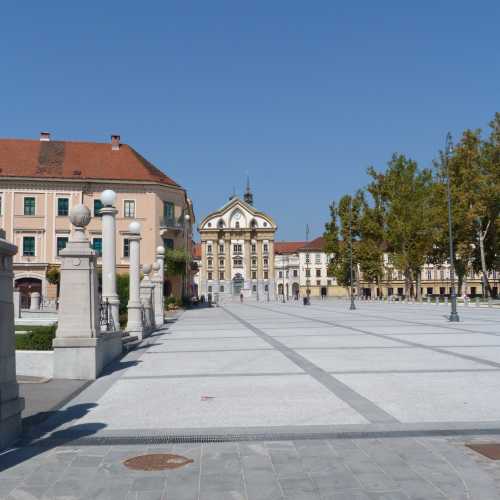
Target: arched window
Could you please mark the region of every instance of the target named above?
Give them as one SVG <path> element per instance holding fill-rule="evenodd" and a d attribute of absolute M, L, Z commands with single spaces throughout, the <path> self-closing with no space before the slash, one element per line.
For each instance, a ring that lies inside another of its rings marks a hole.
<path fill-rule="evenodd" d="M 240 228 L 240 224 L 239 221 L 236 221 L 235 224 L 235 228 L 238 229 Z"/>
<path fill-rule="evenodd" d="M 218 224 L 217 224 L 219 229 L 225 228 L 224 227 L 224 223 L 223 219 L 219 219 Z"/>

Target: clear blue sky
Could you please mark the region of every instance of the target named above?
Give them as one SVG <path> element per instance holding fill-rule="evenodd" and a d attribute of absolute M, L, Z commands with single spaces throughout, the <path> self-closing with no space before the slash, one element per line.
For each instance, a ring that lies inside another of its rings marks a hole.
<path fill-rule="evenodd" d="M 6 2 L 2 6 L 0 37 L 1 66 L 0 91 L 1 106 L 0 137 L 36 138 L 41 130 L 51 131 L 55 139 L 107 141 L 111 133 L 116 133 L 187 188 L 193 199 L 198 220 L 225 202 L 234 185 L 241 194 L 248 170 L 258 208 L 274 216 L 279 226 L 279 239 L 303 239 L 306 222 L 311 225 L 311 237 L 322 233 L 330 201 L 367 183 L 366 167 L 371 164 L 382 168 L 394 151 L 404 152 L 427 166 L 443 143 L 448 129 L 456 136 L 465 128 L 485 127 L 495 111 L 500 111 L 500 1 L 494 0 L 372 1 L 296 0 L 100 1 L 40 1 Z"/>

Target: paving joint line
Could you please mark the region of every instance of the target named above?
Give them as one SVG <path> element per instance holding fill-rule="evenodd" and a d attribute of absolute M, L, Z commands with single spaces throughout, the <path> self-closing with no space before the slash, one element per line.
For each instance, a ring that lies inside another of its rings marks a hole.
<path fill-rule="evenodd" d="M 222 309 L 227 314 L 237 320 L 251 331 L 275 348 L 296 365 L 303 370 L 337 397 L 343 401 L 370 422 L 377 423 L 398 422 L 397 419 L 371 401 L 355 391 L 351 388 L 292 349 L 256 327 L 223 306 Z"/>

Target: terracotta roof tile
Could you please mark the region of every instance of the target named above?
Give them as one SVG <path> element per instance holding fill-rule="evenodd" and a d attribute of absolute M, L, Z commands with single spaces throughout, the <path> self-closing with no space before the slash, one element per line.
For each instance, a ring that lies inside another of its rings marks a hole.
<path fill-rule="evenodd" d="M 282 241 L 275 241 L 274 246 L 274 252 L 278 254 L 287 253 L 293 253 L 297 251 L 307 243 L 303 241 L 288 242 Z"/>
<path fill-rule="evenodd" d="M 325 241 L 324 237 L 322 236 L 321 236 L 305 244 L 300 250 L 320 251 L 324 251 Z"/>
<path fill-rule="evenodd" d="M 6 139 L 0 139 L 0 177 L 41 177 L 48 178 L 144 181 L 155 182 L 175 186 L 180 186 L 127 144 L 121 144 L 119 150 L 112 150 L 111 143 L 99 143 L 64 141 L 49 141 Z"/>

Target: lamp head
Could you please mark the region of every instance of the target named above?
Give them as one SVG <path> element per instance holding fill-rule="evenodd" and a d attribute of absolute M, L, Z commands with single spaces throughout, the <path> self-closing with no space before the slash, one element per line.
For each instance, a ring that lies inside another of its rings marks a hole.
<path fill-rule="evenodd" d="M 140 234 L 141 230 L 141 225 L 138 221 L 134 221 L 130 223 L 128 228 L 130 233 L 135 234 Z"/>
<path fill-rule="evenodd" d="M 145 275 L 149 275 L 151 271 L 152 267 L 151 264 L 144 264 L 142 267 L 143 272 Z"/>
<path fill-rule="evenodd" d="M 158 246 L 156 250 L 157 254 L 159 254 L 164 255 L 165 253 L 165 248 L 162 246 Z"/>
<path fill-rule="evenodd" d="M 104 206 L 108 206 L 109 207 L 114 206 L 116 199 L 116 194 L 113 190 L 107 189 L 101 193 L 100 199 Z"/>

